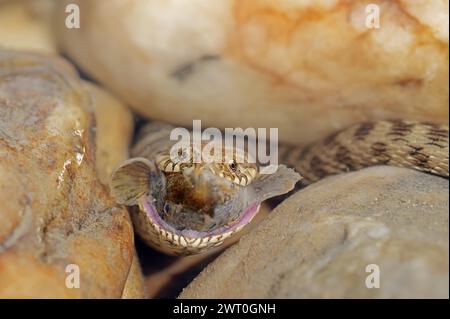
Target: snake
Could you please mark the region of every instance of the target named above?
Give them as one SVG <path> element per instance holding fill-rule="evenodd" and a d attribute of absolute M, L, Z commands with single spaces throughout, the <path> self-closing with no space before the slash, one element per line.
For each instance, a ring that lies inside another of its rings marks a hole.
<path fill-rule="evenodd" d="M 302 188 L 329 176 L 358 170 L 372 166 L 385 165 L 408 168 L 447 178 L 449 174 L 449 134 L 448 125 L 404 120 L 381 120 L 358 123 L 336 132 L 323 139 L 306 146 L 279 145 L 279 164 L 274 174 L 262 174 L 260 167 L 245 150 L 236 147 L 226 148 L 211 157 L 208 161 L 194 161 L 194 155 L 202 151 L 203 144 L 195 146 L 191 143 L 178 147 L 169 138 L 174 126 L 160 122 L 150 122 L 141 129 L 131 150 L 129 159 L 119 164 L 112 174 L 110 184 L 111 193 L 118 203 L 128 206 L 136 232 L 150 247 L 170 255 L 188 255 L 201 253 L 223 244 L 226 239 L 241 231 L 257 214 L 262 202 L 278 196 L 287 194 L 296 188 Z"/>

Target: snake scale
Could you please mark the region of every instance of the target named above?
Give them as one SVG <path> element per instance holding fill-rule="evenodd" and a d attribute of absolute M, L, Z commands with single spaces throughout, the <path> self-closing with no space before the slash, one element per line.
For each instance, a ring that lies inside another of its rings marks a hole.
<path fill-rule="evenodd" d="M 391 121 L 366 122 L 354 125 L 344 130 L 336 132 L 323 140 L 303 148 L 280 146 L 280 157 L 284 163 L 291 165 L 302 174 L 306 182 L 315 182 L 329 175 L 358 170 L 366 167 L 378 165 L 388 165 L 409 168 L 445 177 L 449 177 L 449 130 L 448 125 L 399 120 Z"/>
<path fill-rule="evenodd" d="M 246 154 L 243 150 L 227 149 L 210 163 L 193 163 L 192 156 L 196 150 L 191 145 L 177 151 L 179 156 L 189 160 L 179 161 L 168 155 L 174 143 L 168 138 L 173 127 L 167 124 L 153 122 L 143 127 L 131 152 L 131 158 L 118 166 L 111 178 L 111 190 L 118 203 L 129 206 L 136 231 L 150 246 L 171 255 L 185 255 L 199 253 L 221 244 L 227 238 L 241 230 L 257 213 L 261 202 L 273 197 L 289 193 L 301 179 L 303 186 L 331 175 L 352 171 L 375 165 L 387 165 L 409 168 L 449 178 L 449 134 L 448 125 L 399 120 L 360 123 L 335 133 L 322 140 L 305 147 L 281 145 L 279 151 L 280 164 L 275 174 L 260 174 L 257 164 L 245 162 Z"/>

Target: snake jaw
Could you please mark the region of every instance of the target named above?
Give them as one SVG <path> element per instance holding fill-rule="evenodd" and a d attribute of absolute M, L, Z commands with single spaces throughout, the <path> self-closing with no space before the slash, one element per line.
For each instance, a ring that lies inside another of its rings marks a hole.
<path fill-rule="evenodd" d="M 161 218 L 157 210 L 151 197 L 142 197 L 139 202 L 139 211 L 135 211 L 133 217 L 137 218 L 141 236 L 154 248 L 171 255 L 187 255 L 200 253 L 211 248 L 221 245 L 225 240 L 241 230 L 244 226 L 251 222 L 258 212 L 261 204 L 256 202 L 247 207 L 238 219 L 228 225 L 209 231 L 197 231 L 189 229 L 177 230 Z M 142 229 L 146 229 L 143 233 Z"/>

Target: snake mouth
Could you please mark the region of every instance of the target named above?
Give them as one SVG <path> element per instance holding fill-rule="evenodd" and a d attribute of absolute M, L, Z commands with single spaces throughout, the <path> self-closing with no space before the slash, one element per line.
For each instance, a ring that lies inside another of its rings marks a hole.
<path fill-rule="evenodd" d="M 245 209 L 243 211 L 237 219 L 228 225 L 220 227 L 210 231 L 198 231 L 189 229 L 177 230 L 161 218 L 157 211 L 155 205 L 146 198 L 141 199 L 141 209 L 145 212 L 152 223 L 167 232 L 190 239 L 207 238 L 219 236 L 228 234 L 228 236 L 240 230 L 254 218 L 258 212 L 261 204 L 257 202 L 252 203 Z"/>

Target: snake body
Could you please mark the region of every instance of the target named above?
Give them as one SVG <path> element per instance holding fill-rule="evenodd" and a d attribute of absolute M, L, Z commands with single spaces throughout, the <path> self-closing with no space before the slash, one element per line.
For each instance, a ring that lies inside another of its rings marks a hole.
<path fill-rule="evenodd" d="M 261 175 L 256 164 L 242 162 L 236 163 L 237 150 L 224 150 L 217 162 L 196 164 L 191 161 L 180 162 L 168 154 L 173 143 L 168 139 L 173 126 L 156 122 L 143 127 L 131 152 L 132 158 L 121 164 L 113 174 L 111 181 L 112 194 L 119 203 L 131 206 L 130 211 L 138 234 L 151 246 L 169 254 L 180 255 L 199 253 L 219 245 L 250 222 L 257 212 L 262 201 L 289 192 L 302 177 L 282 164 L 273 175 Z M 409 168 L 448 178 L 449 136 L 448 125 L 396 120 L 361 123 L 335 133 L 324 139 L 306 147 L 281 145 L 279 149 L 280 162 L 293 167 L 304 179 L 303 185 L 314 182 L 330 175 L 356 170 L 375 165 L 388 165 Z M 191 145 L 187 145 L 191 155 L 195 151 Z M 182 158 L 185 151 L 179 151 Z"/>
<path fill-rule="evenodd" d="M 408 168 L 448 178 L 449 174 L 449 130 L 448 125 L 401 120 L 366 122 L 351 126 L 335 133 L 320 141 L 305 147 L 280 146 L 280 153 L 281 161 L 295 168 L 304 178 L 304 183 L 311 183 L 319 180 L 327 176 L 361 169 L 367 167 L 378 165 L 387 165 Z"/>

